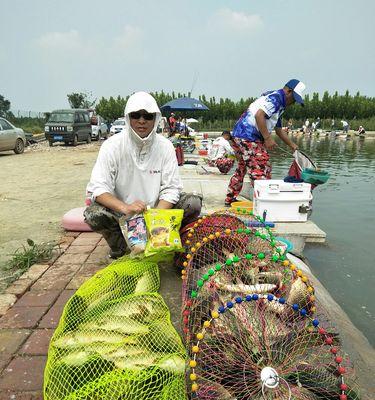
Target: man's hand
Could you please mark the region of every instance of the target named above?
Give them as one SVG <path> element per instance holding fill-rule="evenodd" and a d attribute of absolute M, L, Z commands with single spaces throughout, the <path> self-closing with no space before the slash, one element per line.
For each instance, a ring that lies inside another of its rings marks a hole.
<path fill-rule="evenodd" d="M 259 130 L 264 139 L 264 143 L 266 150 L 271 150 L 275 148 L 276 147 L 276 143 L 272 138 L 266 124 L 266 113 L 261 109 L 260 109 L 256 112 L 255 117 L 255 119 Z"/>
<path fill-rule="evenodd" d="M 292 142 L 291 146 L 290 144 L 290 148 L 291 148 L 293 152 L 298 149 L 298 145 Z"/>
<path fill-rule="evenodd" d="M 132 216 L 141 213 L 147 209 L 147 204 L 140 200 L 137 200 L 130 204 L 124 205 L 123 209 L 123 213 L 127 216 Z"/>
<path fill-rule="evenodd" d="M 276 147 L 276 143 L 271 136 L 269 136 L 265 139 L 264 144 L 266 149 L 268 150 L 272 150 Z"/>
<path fill-rule="evenodd" d="M 123 214 L 127 216 L 132 216 L 136 214 L 141 213 L 147 209 L 147 204 L 140 200 L 137 200 L 130 204 L 125 203 L 113 195 L 109 193 L 104 193 L 96 197 L 96 202 L 112 210 Z"/>

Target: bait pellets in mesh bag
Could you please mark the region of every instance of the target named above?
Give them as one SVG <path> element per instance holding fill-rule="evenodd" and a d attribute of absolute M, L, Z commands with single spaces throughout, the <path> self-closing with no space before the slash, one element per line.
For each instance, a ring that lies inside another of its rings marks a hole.
<path fill-rule="evenodd" d="M 137 215 L 130 219 L 126 219 L 125 217 L 121 217 L 119 221 L 122 233 L 129 248 L 131 252 L 131 254 L 135 255 L 144 252 L 146 246 L 147 240 L 147 234 L 145 221 L 142 215 Z"/>
<path fill-rule="evenodd" d="M 145 252 L 146 256 L 158 253 L 168 252 L 183 251 L 181 240 L 179 232 L 183 216 L 184 211 L 180 209 L 149 209 L 144 214 L 148 235 L 148 239 Z"/>

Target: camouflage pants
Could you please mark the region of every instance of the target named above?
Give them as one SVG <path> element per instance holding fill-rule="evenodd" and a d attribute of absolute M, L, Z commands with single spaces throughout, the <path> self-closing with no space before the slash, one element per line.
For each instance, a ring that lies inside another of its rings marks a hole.
<path fill-rule="evenodd" d="M 228 188 L 227 195 L 225 202 L 230 203 L 238 196 L 242 189 L 244 179 L 246 172 L 248 173 L 252 184 L 253 185 L 254 180 L 265 179 L 271 179 L 271 165 L 269 159 L 270 159 L 269 155 L 262 142 L 251 142 L 247 140 L 235 138 L 232 147 L 235 151 L 238 158 L 238 165 L 236 170 L 230 180 Z"/>
<path fill-rule="evenodd" d="M 235 160 L 230 158 L 222 157 L 208 163 L 211 166 L 216 166 L 222 174 L 227 174 L 233 166 Z"/>
<path fill-rule="evenodd" d="M 128 249 L 119 224 L 119 219 L 122 215 L 97 203 L 92 203 L 84 212 L 85 222 L 96 232 L 100 233 L 107 242 L 111 250 L 114 255 L 120 256 L 126 253 Z M 181 193 L 179 201 L 173 208 L 184 210 L 184 215 L 182 223 L 182 226 L 185 226 L 198 218 L 202 207 L 202 196 L 197 194 L 185 193 Z"/>

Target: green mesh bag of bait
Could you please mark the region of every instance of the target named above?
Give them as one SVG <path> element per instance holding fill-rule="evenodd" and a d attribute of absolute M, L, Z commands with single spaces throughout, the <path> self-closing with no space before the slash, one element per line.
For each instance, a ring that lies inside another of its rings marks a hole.
<path fill-rule="evenodd" d="M 156 263 L 146 261 L 122 259 L 97 273 L 82 285 L 66 304 L 58 326 L 51 340 L 44 377 L 44 399 L 49 400 L 95 400 L 134 400 L 151 399 L 166 400 L 186 400 L 185 377 L 186 352 L 179 336 L 171 323 L 169 310 L 162 298 L 157 292 L 159 288 L 159 271 Z"/>

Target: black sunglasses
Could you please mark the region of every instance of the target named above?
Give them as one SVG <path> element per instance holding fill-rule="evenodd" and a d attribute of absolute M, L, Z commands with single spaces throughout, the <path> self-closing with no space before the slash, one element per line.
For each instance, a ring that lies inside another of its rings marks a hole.
<path fill-rule="evenodd" d="M 149 121 L 154 120 L 155 116 L 155 114 L 151 113 L 145 113 L 135 112 L 131 112 L 129 115 L 131 119 L 139 120 L 142 116 L 144 118 L 142 119 Z"/>

